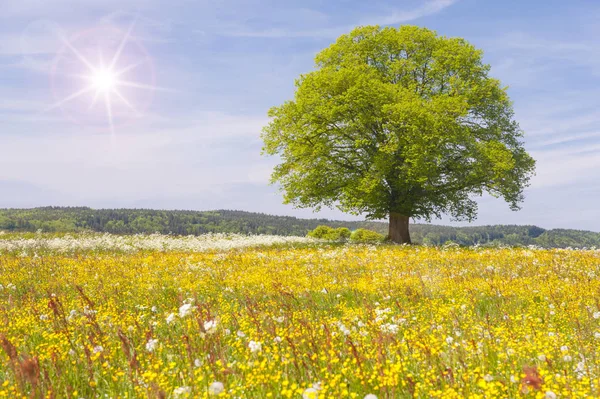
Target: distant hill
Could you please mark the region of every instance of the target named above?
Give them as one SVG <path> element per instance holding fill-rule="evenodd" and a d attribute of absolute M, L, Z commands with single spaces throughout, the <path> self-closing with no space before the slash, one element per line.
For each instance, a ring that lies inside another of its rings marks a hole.
<path fill-rule="evenodd" d="M 352 230 L 359 228 L 365 228 L 387 234 L 387 222 L 334 221 L 325 219 L 303 219 L 287 216 L 277 216 L 251 212 L 224 210 L 208 211 L 175 211 L 136 209 L 93 209 L 85 207 L 43 207 L 28 209 L 0 209 L 0 231 L 16 232 L 21 231 L 67 232 L 93 231 L 120 234 L 153 233 L 184 235 L 195 235 L 212 232 L 255 234 L 289 235 L 302 236 L 319 225 L 325 224 L 334 227 L 347 227 Z M 415 243 L 434 245 L 440 245 L 452 242 L 462 245 L 533 245 L 562 248 L 569 247 L 600 247 L 600 233 L 587 231 L 559 229 L 548 230 L 535 226 L 497 225 L 491 226 L 455 227 L 424 224 L 411 225 L 411 235 Z"/>

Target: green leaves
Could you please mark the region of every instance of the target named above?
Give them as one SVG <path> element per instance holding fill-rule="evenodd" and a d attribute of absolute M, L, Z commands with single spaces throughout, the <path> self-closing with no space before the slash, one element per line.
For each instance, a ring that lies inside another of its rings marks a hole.
<path fill-rule="evenodd" d="M 473 219 L 476 213 L 476 204 L 471 197 L 486 192 L 503 197 L 514 210 L 523 198 L 522 194 L 534 170 L 534 161 L 525 151 L 521 142 L 522 132 L 514 119 L 510 101 L 499 81 L 488 76 L 489 66 L 482 62 L 482 53 L 463 39 L 443 37 L 428 29 L 405 25 L 397 29 L 368 26 L 358 28 L 340 38 L 316 57 L 316 70 L 299 77 L 294 99 L 270 110 L 271 122 L 263 131 L 264 154 L 280 156 L 282 161 L 274 170 L 272 181 L 281 185 L 286 201 L 300 207 L 335 206 L 350 213 L 364 213 L 373 218 L 382 218 L 392 213 L 428 219 L 446 213 L 456 218 Z"/>

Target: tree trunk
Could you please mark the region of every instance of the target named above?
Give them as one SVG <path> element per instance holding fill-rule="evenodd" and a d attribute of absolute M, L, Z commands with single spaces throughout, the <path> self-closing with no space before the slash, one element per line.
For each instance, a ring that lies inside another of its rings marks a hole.
<path fill-rule="evenodd" d="M 409 217 L 396 213 L 390 213 L 389 224 L 389 235 L 388 237 L 392 242 L 402 244 L 411 244 L 411 241 L 409 231 Z"/>

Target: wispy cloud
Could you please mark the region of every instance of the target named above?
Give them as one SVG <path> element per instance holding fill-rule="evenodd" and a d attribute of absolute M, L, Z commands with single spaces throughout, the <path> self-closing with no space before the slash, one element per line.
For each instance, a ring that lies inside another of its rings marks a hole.
<path fill-rule="evenodd" d="M 242 37 L 269 38 L 334 38 L 339 35 L 350 31 L 358 25 L 390 25 L 413 21 L 440 12 L 445 9 L 458 2 L 460 0 L 428 0 L 421 5 L 411 10 L 399 10 L 395 8 L 390 10 L 385 14 L 375 15 L 365 18 L 360 18 L 352 25 L 345 24 L 333 27 L 309 29 L 292 29 L 280 28 L 262 29 L 258 30 L 254 29 L 238 29 L 226 30 L 219 32 L 220 35 Z"/>
<path fill-rule="evenodd" d="M 260 132 L 267 118 L 208 112 L 198 112 L 170 126 L 163 125 L 164 120 L 150 116 L 143 125 L 118 131 L 113 140 L 107 132 L 74 127 L 63 133 L 63 129 L 49 129 L 27 135 L 0 135 L 0 146 L 3 150 L 3 155 L 0 159 L 0 180 L 12 180 L 25 181 L 37 185 L 47 185 L 75 198 L 87 196 L 101 196 L 108 192 L 119 192 L 123 198 L 133 199 L 167 191 L 174 195 L 185 195 L 203 192 L 215 185 L 226 185 L 259 182 L 266 185 L 273 161 L 260 156 Z M 110 187 L 97 183 L 110 180 Z"/>
<path fill-rule="evenodd" d="M 360 25 L 389 25 L 407 22 L 419 19 L 440 12 L 458 2 L 460 0 L 431 0 L 412 10 L 402 10 L 392 9 L 389 14 L 372 17 L 359 22 Z"/>
<path fill-rule="evenodd" d="M 511 77 L 512 85 L 516 84 L 520 87 L 530 87 L 544 81 L 556 84 L 564 83 L 564 73 L 574 73 L 572 68 L 584 68 L 596 77 L 600 76 L 600 45 L 597 41 L 578 38 L 577 40 L 571 40 L 538 35 L 520 31 L 493 37 L 480 41 L 485 45 L 486 55 L 502 55 L 494 64 L 492 71 L 501 76 Z"/>

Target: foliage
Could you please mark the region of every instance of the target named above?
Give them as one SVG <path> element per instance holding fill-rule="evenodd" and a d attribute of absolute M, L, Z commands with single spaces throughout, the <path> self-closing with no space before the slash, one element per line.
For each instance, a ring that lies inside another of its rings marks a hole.
<path fill-rule="evenodd" d="M 142 209 L 94 209 L 83 207 L 46 207 L 30 209 L 0 209 L 0 231 L 36 231 L 40 229 L 46 232 L 67 232 L 90 231 L 124 234 L 154 233 L 184 235 L 196 235 L 208 233 L 269 234 L 276 235 L 303 236 L 322 223 L 337 227 L 360 228 L 362 222 L 340 222 L 323 219 L 313 219 L 309 220 L 286 216 L 275 216 L 257 213 L 227 210 L 205 211 L 173 211 Z"/>
<path fill-rule="evenodd" d="M 430 30 L 413 26 L 389 27 L 366 26 L 354 29 L 316 56 L 316 69 L 297 79 L 294 99 L 270 110 L 271 123 L 263 130 L 264 153 L 281 157 L 282 161 L 273 172 L 272 181 L 280 184 L 285 194 L 285 202 L 300 207 L 336 206 L 342 210 L 376 219 L 399 215 L 428 220 L 446 213 L 457 219 L 471 220 L 476 216 L 477 204 L 470 196 L 486 193 L 505 199 L 513 210 L 517 209 L 534 168 L 534 161 L 525 151 L 522 141 L 523 133 L 514 119 L 512 106 L 505 89 L 499 81 L 489 76 L 490 66 L 483 63 L 482 52 L 463 39 L 442 37 Z"/>
<path fill-rule="evenodd" d="M 215 398 L 222 388 L 221 398 L 300 398 L 317 392 L 319 398 L 364 398 L 368 393 L 380 398 L 550 398 L 549 391 L 565 398 L 598 397 L 600 317 L 596 295 L 600 290 L 598 251 L 416 248 L 393 246 L 345 246 L 291 249 L 260 248 L 202 252 L 140 249 L 129 253 L 86 250 L 77 253 L 19 252 L 0 255 L 0 397 L 44 397 L 67 398 L 122 397 Z"/>
<path fill-rule="evenodd" d="M 385 236 L 376 232 L 369 230 L 361 228 L 353 231 L 350 237 L 351 240 L 357 242 L 364 242 L 369 243 L 382 242 L 385 238 Z"/>
<path fill-rule="evenodd" d="M 316 228 L 308 233 L 308 236 L 313 238 L 329 240 L 334 241 L 340 241 L 349 239 L 351 235 L 351 231 L 345 227 L 333 228 L 325 225 L 321 225 Z"/>
<path fill-rule="evenodd" d="M 224 210 L 212 211 L 176 211 L 129 209 L 103 209 L 51 207 L 29 209 L 0 209 L 0 235 L 3 230 L 7 236 L 15 232 L 34 232 L 38 230 L 61 233 L 88 231 L 119 234 L 150 234 L 155 233 L 181 235 L 196 235 L 210 233 L 267 234 L 289 236 L 305 236 L 320 225 L 327 225 L 333 228 L 345 227 L 351 230 L 365 228 L 385 235 L 389 231 L 386 223 L 371 221 L 335 221 L 323 219 L 302 219 L 285 216 L 276 216 L 249 212 Z M 600 247 L 600 234 L 595 232 L 563 229 L 548 230 L 535 226 L 520 226 L 508 225 L 457 227 L 422 224 L 415 224 L 412 228 L 413 241 L 418 244 L 433 245 L 443 245 L 450 240 L 464 246 L 478 245 L 489 246 L 516 245 L 535 245 L 550 248 L 567 248 Z M 154 222 L 146 224 L 146 219 Z"/>

